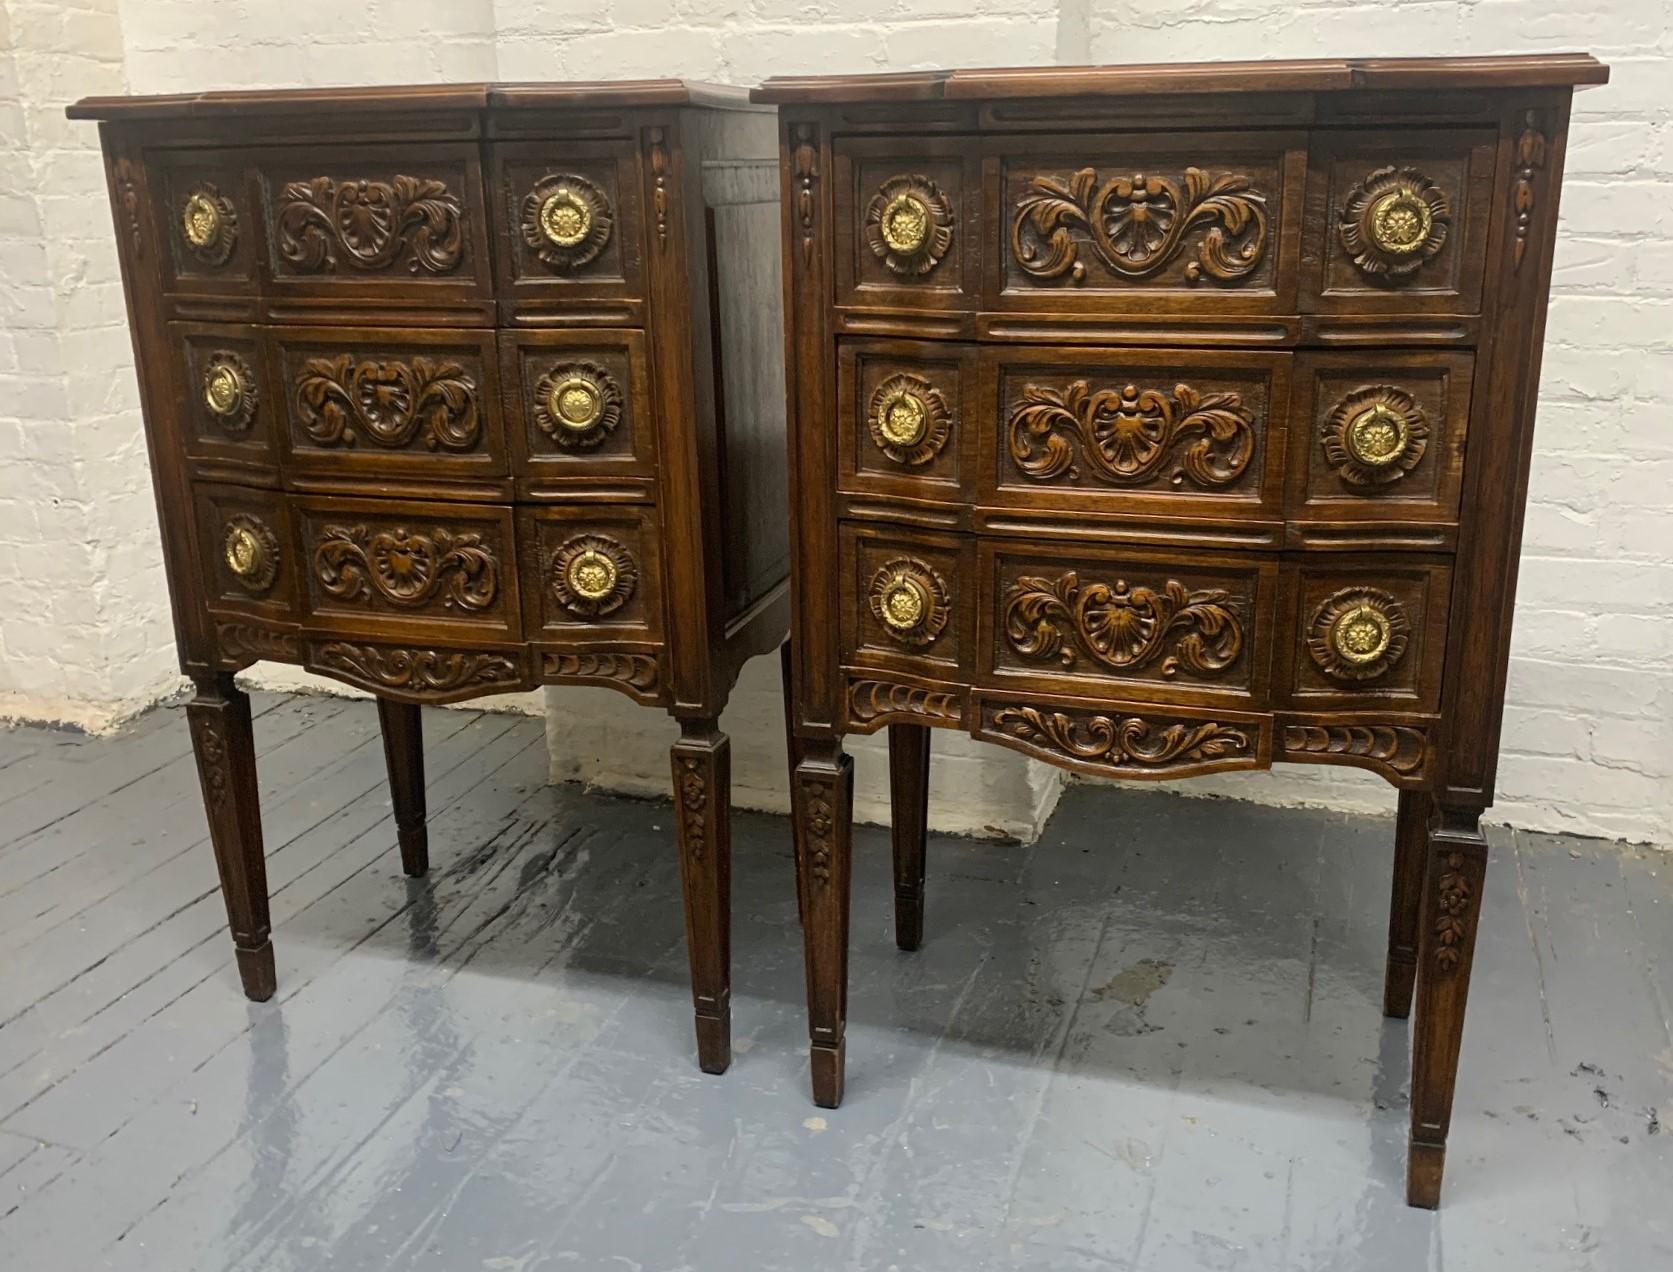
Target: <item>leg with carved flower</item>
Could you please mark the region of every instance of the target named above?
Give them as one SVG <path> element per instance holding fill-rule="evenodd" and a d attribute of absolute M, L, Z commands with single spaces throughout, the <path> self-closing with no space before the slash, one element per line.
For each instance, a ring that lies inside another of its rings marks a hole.
<path fill-rule="evenodd" d="M 852 798 L 852 762 L 835 739 L 807 740 L 791 786 L 799 895 L 801 899 L 809 1008 L 810 1064 L 814 1101 L 822 1107 L 838 1107 L 843 1093 L 849 923 Z"/>
<path fill-rule="evenodd" d="M 1488 849 L 1479 825 L 1480 809 L 1442 804 L 1429 832 L 1419 938 L 1417 998 L 1413 1034 L 1413 1063 L 1408 1171 L 1408 1204 L 1434 1209 L 1438 1206 Z"/>
<path fill-rule="evenodd" d="M 730 750 L 728 737 L 718 729 L 715 717 L 680 719 L 681 736 L 672 749 L 673 793 L 683 889 L 687 939 L 700 1069 L 711 1074 L 725 1073 L 730 1064 Z"/>
<path fill-rule="evenodd" d="M 196 677 L 196 696 L 188 703 L 187 712 L 215 857 L 244 993 L 253 1001 L 267 1001 L 277 989 L 274 954 L 270 938 L 270 921 L 249 698 L 234 684 L 231 673 L 219 672 Z"/>

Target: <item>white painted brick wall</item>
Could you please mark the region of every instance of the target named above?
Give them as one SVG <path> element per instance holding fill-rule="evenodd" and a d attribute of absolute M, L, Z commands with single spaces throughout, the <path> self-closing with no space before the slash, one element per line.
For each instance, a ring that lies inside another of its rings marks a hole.
<path fill-rule="evenodd" d="M 1577 97 L 1532 482 L 1496 817 L 1522 824 L 1673 843 L 1673 430 L 1673 93 L 1673 0 L 1598 0 L 1580 8 L 1533 0 L 1060 0 L 1056 7 L 1014 0 L 672 0 L 370 0 L 357 6 L 319 0 L 84 0 L 60 4 L 0 0 L 0 496 L 0 709 L 98 723 L 173 683 L 167 619 L 127 347 L 120 335 L 106 204 L 87 152 L 93 131 L 61 120 L 62 103 L 85 92 L 365 82 L 682 75 L 748 83 L 775 72 L 866 71 L 949 65 L 1591 49 L 1613 65 L 1613 83 Z M 667 726 L 604 691 L 553 692 L 549 725 L 558 769 L 602 783 L 649 790 L 665 780 Z M 937 737 L 937 791 L 947 816 L 1025 830 L 1053 786 L 1010 754 Z M 1386 810 L 1392 798 L 1384 783 L 1350 769 L 1286 767 L 1272 774 L 1228 775 L 1181 784 L 1180 791 Z M 746 741 L 734 756 L 740 788 L 777 800 L 776 666 L 748 668 L 729 722 Z M 883 787 L 875 742 L 860 742 L 859 808 L 880 813 Z"/>

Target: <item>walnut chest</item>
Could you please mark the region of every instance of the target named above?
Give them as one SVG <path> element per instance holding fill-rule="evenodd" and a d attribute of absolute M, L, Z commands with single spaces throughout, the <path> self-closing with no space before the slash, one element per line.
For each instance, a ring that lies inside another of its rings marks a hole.
<path fill-rule="evenodd" d="M 898 940 L 911 949 L 921 936 L 927 727 L 954 728 L 1089 775 L 1157 779 L 1294 761 L 1365 766 L 1401 790 L 1386 1011 L 1405 1016 L 1416 984 L 1410 1198 L 1436 1204 L 1486 850 L 1478 818 L 1491 801 L 1543 327 L 1571 89 L 1607 77 L 1589 56 L 932 72 L 871 77 L 773 79 L 755 95 L 779 106 L 791 424 L 798 859 L 807 945 L 814 1097 L 828 1106 L 842 1097 L 852 772 L 842 735 L 890 728 Z"/>
<path fill-rule="evenodd" d="M 727 882 L 728 748 L 716 722 L 741 661 L 782 642 L 788 617 L 780 278 L 774 116 L 738 91 L 668 82 L 328 90 L 86 100 L 69 113 L 101 125 L 182 665 L 198 685 L 189 713 L 245 991 L 265 999 L 275 984 L 248 704 L 231 675 L 259 658 L 293 662 L 378 695 L 406 871 L 427 866 L 418 705 L 552 684 L 603 684 L 680 719 L 674 762 L 701 1063 L 718 1071 L 728 1059 Z"/>

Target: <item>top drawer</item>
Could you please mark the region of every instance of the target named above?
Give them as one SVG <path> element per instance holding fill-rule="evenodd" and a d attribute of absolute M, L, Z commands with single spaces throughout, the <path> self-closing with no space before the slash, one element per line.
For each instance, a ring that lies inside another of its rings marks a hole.
<path fill-rule="evenodd" d="M 467 143 L 414 146 L 277 147 L 243 150 L 153 151 L 155 216 L 171 248 L 165 258 L 166 290 L 182 295 L 253 295 L 354 304 L 364 299 L 397 300 L 430 305 L 468 304 L 490 295 L 491 274 L 478 147 Z"/>
<path fill-rule="evenodd" d="M 1471 313 L 1479 311 L 1495 141 L 1490 129 L 1427 129 L 1404 136 L 1354 131 L 1213 133 L 838 139 L 835 157 L 836 299 L 839 305 L 964 313 L 1107 314 L 1156 320 L 1315 313 Z"/>

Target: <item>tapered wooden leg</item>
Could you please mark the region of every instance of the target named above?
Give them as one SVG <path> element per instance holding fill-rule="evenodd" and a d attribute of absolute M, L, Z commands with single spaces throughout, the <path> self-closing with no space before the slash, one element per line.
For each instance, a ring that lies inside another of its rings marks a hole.
<path fill-rule="evenodd" d="M 1399 795 L 1385 982 L 1384 1014 L 1389 1017 L 1406 1019 L 1411 1004 L 1418 959 L 1418 936 L 1431 796 L 1425 791 L 1404 790 Z"/>
<path fill-rule="evenodd" d="M 802 907 L 810 1038 L 810 1061 L 813 1096 L 818 1106 L 838 1107 L 843 1095 L 849 922 L 852 800 L 852 761 L 835 741 L 806 742 L 804 757 L 797 766 L 792 789 L 798 884 Z"/>
<path fill-rule="evenodd" d="M 712 719 L 681 719 L 681 737 L 672 750 L 673 782 L 699 1063 L 701 1070 L 714 1074 L 724 1073 L 730 1065 L 730 742 Z"/>
<path fill-rule="evenodd" d="M 416 705 L 378 698 L 378 709 L 403 869 L 409 877 L 421 877 L 428 871 L 428 854 L 421 718 L 421 709 Z"/>
<path fill-rule="evenodd" d="M 890 765 L 892 838 L 895 893 L 895 924 L 897 948 L 908 951 L 918 949 L 922 941 L 930 745 L 930 729 L 912 724 L 891 724 L 888 730 Z"/>
<path fill-rule="evenodd" d="M 1480 810 L 1442 807 L 1429 832 L 1419 932 L 1419 956 L 1414 1027 L 1408 1178 L 1408 1204 L 1432 1209 L 1438 1205 L 1487 855 L 1487 844 L 1479 828 Z"/>
<path fill-rule="evenodd" d="M 794 791 L 796 769 L 802 757 L 802 746 L 795 727 L 795 704 L 793 674 L 793 641 L 787 639 L 780 647 L 782 694 L 785 724 L 787 758 L 789 771 L 790 789 Z M 798 905 L 798 921 L 805 924 L 805 912 L 802 905 L 802 894 L 799 886 L 796 890 Z"/>
<path fill-rule="evenodd" d="M 249 700 L 227 673 L 215 673 L 196 679 L 196 696 L 188 703 L 187 712 L 217 866 L 243 988 L 249 1000 L 264 1001 L 274 995 L 276 983 Z"/>

